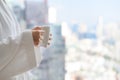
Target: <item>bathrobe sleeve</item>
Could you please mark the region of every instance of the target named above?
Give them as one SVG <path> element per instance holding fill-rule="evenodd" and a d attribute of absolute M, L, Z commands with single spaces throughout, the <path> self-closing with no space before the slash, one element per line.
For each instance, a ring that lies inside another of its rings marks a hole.
<path fill-rule="evenodd" d="M 32 32 L 28 30 L 29 31 L 25 31 L 23 32 L 18 36 L 14 38 L 10 37 L 8 39 L 4 39 L 1 41 L 0 42 L 0 80 L 3 80 L 4 78 L 8 78 L 22 73 L 27 71 L 37 66 L 41 59 L 41 55 L 39 51 L 39 48 L 36 47 L 36 49 L 33 44 Z"/>

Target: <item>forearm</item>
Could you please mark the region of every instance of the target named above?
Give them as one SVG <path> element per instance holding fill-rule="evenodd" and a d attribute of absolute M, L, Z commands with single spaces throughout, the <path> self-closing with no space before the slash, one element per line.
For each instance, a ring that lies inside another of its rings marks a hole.
<path fill-rule="evenodd" d="M 36 55 L 34 49 L 34 47 L 32 35 L 31 31 L 26 31 L 24 32 L 19 36 L 14 39 L 11 38 L 7 39 L 7 41 L 6 42 L 2 41 L 0 45 L 0 55 L 2 55 L 2 58 L 0 58 L 0 63 L 1 61 L 0 65 L 1 69 L 0 70 L 0 78 L 5 78 L 6 76 L 9 77 L 22 73 L 31 69 L 37 66 Z M 4 54 L 6 55 L 3 55 Z M 40 56 L 41 58 L 41 55 Z"/>

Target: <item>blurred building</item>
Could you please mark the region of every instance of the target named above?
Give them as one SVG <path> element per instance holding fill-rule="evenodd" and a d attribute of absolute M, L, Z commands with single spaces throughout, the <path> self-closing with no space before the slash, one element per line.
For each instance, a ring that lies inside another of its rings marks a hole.
<path fill-rule="evenodd" d="M 43 25 L 48 24 L 48 1 L 46 0 L 15 0 L 17 1 L 12 0 L 8 0 L 8 2 L 11 7 L 16 15 L 17 18 L 20 24 L 22 29 L 25 29 L 27 25 L 27 28 L 32 28 L 34 26 L 39 25 Z"/>
<path fill-rule="evenodd" d="M 103 20 L 103 16 L 99 16 L 98 19 L 98 21 L 96 29 L 97 38 L 100 40 L 103 40 L 103 35 L 104 37 L 103 31 L 104 27 Z"/>
<path fill-rule="evenodd" d="M 25 14 L 24 11 L 25 13 L 24 2 L 20 0 L 13 1 L 15 0 L 7 0 L 7 2 L 11 9 L 14 13 L 16 16 L 16 18 L 18 21 L 22 30 L 26 28 Z"/>
<path fill-rule="evenodd" d="M 95 27 L 94 26 L 89 29 L 90 25 L 88 28 L 87 24 L 85 24 L 81 23 L 80 25 L 77 23 L 71 25 L 70 26 L 72 33 L 73 33 L 78 36 L 78 37 L 80 40 L 83 39 L 96 39 L 97 37 L 95 31 Z M 91 28 L 92 28 L 92 29 L 91 30 Z"/>
<path fill-rule="evenodd" d="M 64 80 L 65 72 L 65 53 L 66 55 L 65 46 L 65 41 L 61 34 L 61 25 L 51 25 L 51 32 L 53 36 L 52 36 L 53 38 L 51 44 L 51 46 L 44 50 L 43 53 L 43 59 L 41 63 L 39 68 L 37 69 L 39 70 L 34 71 L 33 74 L 37 75 L 38 79 L 37 77 L 37 80 Z"/>
<path fill-rule="evenodd" d="M 27 27 L 30 28 L 36 25 L 43 25 L 48 24 L 48 5 L 47 0 L 26 0 L 25 3 L 25 8 L 26 6 L 25 11 L 26 19 Z"/>

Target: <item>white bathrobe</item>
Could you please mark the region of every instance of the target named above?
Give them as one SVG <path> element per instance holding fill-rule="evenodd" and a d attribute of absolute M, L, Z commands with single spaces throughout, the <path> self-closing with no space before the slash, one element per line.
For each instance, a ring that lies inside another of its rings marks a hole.
<path fill-rule="evenodd" d="M 41 54 L 36 53 L 35 48 L 33 44 L 32 34 L 29 30 L 21 32 L 20 29 L 19 25 L 18 25 L 16 20 L 13 15 L 13 14 L 10 10 L 6 4 L 3 0 L 0 0 L 0 80 L 11 80 L 12 78 L 12 77 L 27 71 L 37 66 L 37 63 L 39 63 L 40 59 L 41 56 L 37 56 Z"/>

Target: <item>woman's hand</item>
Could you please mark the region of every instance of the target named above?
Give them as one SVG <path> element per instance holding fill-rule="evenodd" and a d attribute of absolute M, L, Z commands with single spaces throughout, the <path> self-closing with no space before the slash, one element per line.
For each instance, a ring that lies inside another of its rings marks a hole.
<path fill-rule="evenodd" d="M 40 40 L 43 38 L 41 38 L 44 32 L 43 32 L 41 27 L 39 26 L 40 27 L 36 27 L 32 29 L 32 34 L 35 47 L 36 45 L 37 47 L 40 43 Z M 51 33 L 50 36 L 52 36 Z M 51 38 L 48 39 L 51 40 Z M 50 43 L 47 44 L 50 45 Z"/>

